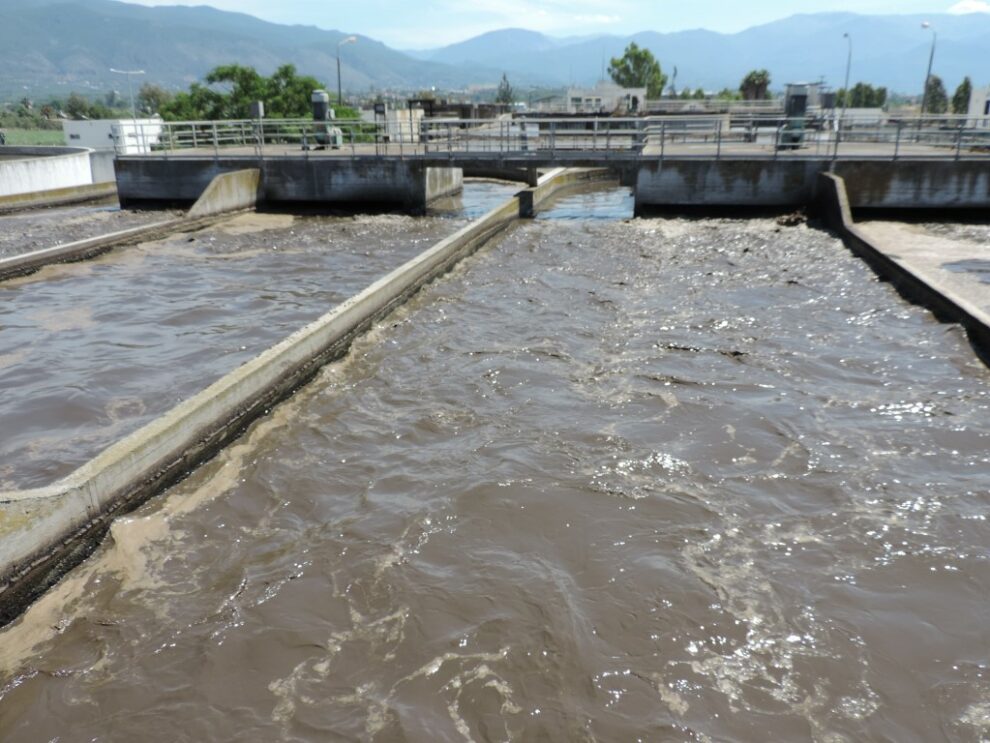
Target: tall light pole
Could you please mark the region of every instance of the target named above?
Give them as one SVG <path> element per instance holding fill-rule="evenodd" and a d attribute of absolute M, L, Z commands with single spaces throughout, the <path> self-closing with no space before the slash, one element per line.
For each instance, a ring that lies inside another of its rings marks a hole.
<path fill-rule="evenodd" d="M 842 34 L 848 43 L 848 47 L 847 62 L 845 74 L 844 94 L 842 112 L 840 123 L 844 121 L 850 96 L 850 91 L 849 87 L 852 55 L 852 40 L 849 32 Z"/>
<path fill-rule="evenodd" d="M 136 108 L 132 85 L 132 77 L 136 75 L 145 75 L 145 70 L 134 70 L 128 71 L 111 68 L 110 70 L 112 73 L 121 74 L 127 76 L 128 81 L 129 93 L 131 101 L 132 116 L 132 120 L 136 120 Z"/>
<path fill-rule="evenodd" d="M 833 154 L 833 160 L 837 158 L 842 127 L 846 116 L 846 111 L 850 95 L 849 85 L 852 54 L 852 41 L 849 32 L 842 34 L 848 43 L 848 50 L 843 93 L 844 95 L 842 109 L 839 119 L 836 123 L 835 132 L 835 140 Z"/>
<path fill-rule="evenodd" d="M 340 56 L 340 50 L 343 45 L 357 42 L 357 36 L 349 36 L 338 42 L 336 59 L 337 65 L 338 91 L 338 106 L 341 106 L 343 102 L 342 97 L 341 75 Z"/>
<path fill-rule="evenodd" d="M 931 29 L 932 33 L 932 43 L 926 76 L 921 108 L 921 118 L 925 115 L 928 101 L 929 85 L 931 78 L 931 74 L 937 39 L 937 32 L 930 22 L 924 21 L 921 25 L 923 29 Z"/>

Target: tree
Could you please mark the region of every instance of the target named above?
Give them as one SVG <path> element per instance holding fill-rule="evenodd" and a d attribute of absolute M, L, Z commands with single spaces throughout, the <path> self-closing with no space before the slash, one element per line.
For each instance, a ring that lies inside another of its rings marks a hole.
<path fill-rule="evenodd" d="M 279 67 L 273 75 L 265 80 L 265 91 L 263 97 L 255 100 L 265 100 L 266 115 L 275 118 L 301 118 L 311 115 L 311 95 L 313 91 L 323 87 L 319 81 L 310 76 L 299 76 L 294 65 L 286 64 Z M 342 107 L 334 106 L 337 117 L 341 118 Z"/>
<path fill-rule="evenodd" d="M 162 87 L 152 83 L 144 83 L 140 88 L 137 99 L 142 109 L 152 114 L 159 113 L 164 106 L 172 100 L 173 95 Z"/>
<path fill-rule="evenodd" d="M 957 88 L 952 99 L 952 112 L 955 114 L 968 114 L 970 102 L 972 91 L 972 84 L 970 79 L 967 75 Z"/>
<path fill-rule="evenodd" d="M 765 69 L 761 69 L 751 71 L 745 76 L 740 85 L 739 91 L 744 100 L 765 100 L 769 98 L 769 93 L 768 91 L 771 80 L 769 72 Z"/>
<path fill-rule="evenodd" d="M 89 118 L 90 104 L 88 100 L 78 93 L 73 92 L 69 96 L 65 104 L 65 111 L 68 116 L 76 120 Z"/>
<path fill-rule="evenodd" d="M 874 87 L 868 83 L 859 82 L 850 90 L 840 89 L 837 93 L 837 105 L 841 107 L 862 108 L 881 108 L 886 104 L 888 91 L 885 87 Z"/>
<path fill-rule="evenodd" d="M 167 120 L 208 120 L 249 118 L 250 104 L 255 101 L 264 101 L 267 116 L 271 118 L 304 118 L 311 114 L 311 93 L 325 87 L 311 76 L 299 76 L 294 66 L 289 64 L 279 67 L 271 77 L 264 77 L 251 67 L 233 64 L 215 68 L 205 78 L 206 85 L 194 82 L 188 92 L 180 92 L 160 104 L 159 113 Z M 353 116 L 352 110 L 336 107 L 337 116 Z M 216 90 L 217 86 L 226 88 L 226 91 Z"/>
<path fill-rule="evenodd" d="M 610 62 L 609 73 L 613 81 L 620 86 L 630 88 L 647 88 L 647 99 L 656 99 L 660 98 L 667 81 L 667 76 L 663 74 L 660 64 L 648 49 L 642 49 L 632 41 L 626 48 L 621 58 L 612 58 Z"/>
<path fill-rule="evenodd" d="M 511 105 L 514 101 L 515 96 L 514 91 L 509 82 L 505 73 L 504 72 L 502 78 L 498 86 L 495 98 L 495 102 L 500 104 Z"/>
<path fill-rule="evenodd" d="M 928 113 L 939 114 L 946 113 L 948 109 L 948 96 L 942 80 L 936 75 L 932 75 L 927 83 L 925 94 L 925 111 Z"/>

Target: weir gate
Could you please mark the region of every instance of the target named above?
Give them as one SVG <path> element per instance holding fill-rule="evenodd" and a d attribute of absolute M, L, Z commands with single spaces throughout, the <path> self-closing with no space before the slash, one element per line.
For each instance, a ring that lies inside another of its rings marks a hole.
<path fill-rule="evenodd" d="M 738 118 L 727 115 L 701 117 L 436 119 L 398 127 L 358 121 L 334 121 L 332 127 L 306 120 L 258 120 L 161 123 L 127 132 L 145 154 L 118 154 L 115 163 L 119 196 L 123 205 L 149 201 L 195 201 L 216 175 L 251 168 L 260 169 L 259 203 L 373 204 L 416 211 L 435 198 L 458 191 L 464 176 L 505 178 L 535 184 L 540 170 L 564 166 L 607 168 L 635 192 L 637 211 L 657 207 L 800 207 L 816 200 L 820 173 L 831 172 L 845 178 L 852 208 L 907 209 L 978 209 L 990 207 L 990 119 L 938 116 L 882 122 L 850 119 L 803 131 L 799 144 L 787 138 L 789 123 L 779 117 Z"/>

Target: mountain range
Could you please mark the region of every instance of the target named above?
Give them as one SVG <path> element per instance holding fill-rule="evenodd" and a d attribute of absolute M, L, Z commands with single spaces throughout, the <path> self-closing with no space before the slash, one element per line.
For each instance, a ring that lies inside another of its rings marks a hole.
<path fill-rule="evenodd" d="M 609 57 L 618 56 L 631 40 L 653 52 L 669 75 L 677 68 L 676 86 L 712 90 L 736 86 L 747 70 L 767 68 L 777 89 L 787 82 L 824 79 L 838 88 L 844 76 L 848 33 L 853 45 L 852 78 L 906 93 L 921 90 L 932 36 L 921 28 L 922 19 L 931 21 L 939 34 L 934 70 L 951 89 L 967 74 L 977 86 L 990 84 L 990 59 L 985 50 L 990 34 L 990 14 L 917 16 L 907 15 L 868 16 L 849 13 L 798 14 L 729 35 L 701 30 L 666 33 L 646 31 L 632 35 L 560 39 L 521 29 L 500 29 L 456 44 L 428 50 L 400 52 L 364 35 L 340 50 L 344 87 L 350 91 L 439 89 L 448 90 L 495 84 L 504 72 L 515 87 L 586 85 L 601 79 Z M 268 73 L 288 61 L 302 72 L 331 83 L 336 77 L 336 51 L 347 32 L 297 25 L 282 25 L 205 6 L 143 6 L 109 0 L 0 0 L 0 97 L 59 90 L 107 90 L 124 84 L 109 68 L 146 70 L 146 79 L 170 88 L 185 87 L 219 64 L 238 62 Z"/>

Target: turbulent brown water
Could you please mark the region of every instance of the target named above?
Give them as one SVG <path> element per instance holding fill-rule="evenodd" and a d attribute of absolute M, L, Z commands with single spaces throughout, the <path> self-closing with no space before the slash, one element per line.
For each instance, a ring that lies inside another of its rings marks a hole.
<path fill-rule="evenodd" d="M 0 489 L 43 485 L 72 471 L 115 440 L 177 404 L 358 291 L 518 189 L 511 184 L 478 183 L 431 217 L 381 216 L 295 218 L 286 214 L 248 214 L 197 232 L 120 249 L 88 262 L 51 266 L 26 278 L 0 283 L 0 388 L 6 391 L 0 398 Z M 45 226 L 46 232 L 56 232 L 59 221 Z"/>
<path fill-rule="evenodd" d="M 906 304 L 829 234 L 804 227 L 781 230 L 770 220 L 621 219 L 630 211 L 626 194 L 613 191 L 563 199 L 547 217 L 518 227 L 423 292 L 233 446 L 169 492 L 118 523 L 99 552 L 0 636 L 0 729 L 5 740 L 520 740 L 980 740 L 990 736 L 990 525 L 990 376 L 959 331 Z"/>
<path fill-rule="evenodd" d="M 0 216 L 0 259 L 80 240 L 178 217 L 180 212 L 173 210 L 128 211 L 109 204 L 85 205 L 23 211 Z"/>

